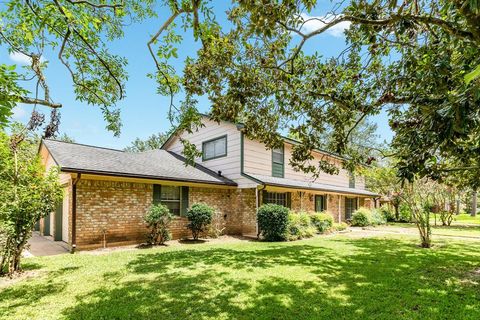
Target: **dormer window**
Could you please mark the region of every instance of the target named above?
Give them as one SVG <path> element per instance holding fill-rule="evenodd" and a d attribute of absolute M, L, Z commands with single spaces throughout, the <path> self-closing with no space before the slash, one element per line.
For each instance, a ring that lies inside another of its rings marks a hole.
<path fill-rule="evenodd" d="M 284 147 L 282 146 L 283 147 L 279 148 L 272 149 L 272 176 L 274 177 L 278 177 L 283 178 L 284 176 Z"/>
<path fill-rule="evenodd" d="M 202 147 L 203 161 L 214 159 L 226 156 L 227 154 L 227 137 L 226 135 L 211 140 L 205 141 L 203 142 Z"/>

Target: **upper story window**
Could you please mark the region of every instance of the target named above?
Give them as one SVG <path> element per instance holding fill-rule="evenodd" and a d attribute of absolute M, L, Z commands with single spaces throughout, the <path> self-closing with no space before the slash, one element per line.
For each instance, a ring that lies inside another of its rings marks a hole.
<path fill-rule="evenodd" d="M 227 135 L 203 142 L 202 147 L 203 161 L 218 158 L 223 157 L 227 155 Z"/>
<path fill-rule="evenodd" d="M 355 188 L 355 174 L 352 172 L 350 172 L 349 175 L 349 188 Z"/>
<path fill-rule="evenodd" d="M 272 149 L 272 176 L 274 177 L 278 177 L 283 178 L 284 176 L 284 147 L 282 146 L 283 147 L 279 148 Z"/>

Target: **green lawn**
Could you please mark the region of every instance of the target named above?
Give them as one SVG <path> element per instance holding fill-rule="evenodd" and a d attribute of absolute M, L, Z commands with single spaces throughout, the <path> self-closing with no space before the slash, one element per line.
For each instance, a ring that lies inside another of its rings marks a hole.
<path fill-rule="evenodd" d="M 476 238 L 480 239 L 480 225 L 464 225 L 456 224 L 449 226 L 442 226 L 439 224 L 435 227 L 432 222 L 432 236 L 450 236 L 463 237 Z M 373 230 L 399 231 L 398 230 L 399 227 L 402 232 L 405 227 L 414 233 L 417 233 L 417 226 L 413 223 L 388 223 L 390 224 L 374 227 Z"/>
<path fill-rule="evenodd" d="M 470 224 L 476 225 L 480 225 L 480 215 L 473 217 L 468 214 L 459 214 L 461 215 L 456 215 L 454 216 L 454 220 L 452 221 L 452 225 L 466 225 L 464 224 L 472 225 Z M 437 224 L 440 225 L 441 223 L 440 215 L 437 215 L 436 220 L 437 220 Z M 432 224 L 433 225 L 435 220 L 435 216 L 434 217 L 433 213 L 430 220 Z"/>
<path fill-rule="evenodd" d="M 37 275 L 0 289 L 0 319 L 292 319 L 480 319 L 480 242 L 468 241 L 437 240 L 435 248 L 429 250 L 416 247 L 417 237 L 391 235 L 387 237 L 363 238 L 353 233 L 286 243 L 243 242 L 218 245 L 194 244 L 176 247 L 117 252 L 101 255 L 79 254 L 27 259 L 25 265 Z"/>

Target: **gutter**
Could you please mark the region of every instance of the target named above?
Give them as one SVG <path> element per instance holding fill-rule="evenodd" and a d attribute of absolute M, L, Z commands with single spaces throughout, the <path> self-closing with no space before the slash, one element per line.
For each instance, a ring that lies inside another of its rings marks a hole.
<path fill-rule="evenodd" d="M 92 174 L 97 175 L 101 175 L 117 177 L 136 178 L 155 180 L 175 181 L 186 182 L 197 183 L 218 185 L 237 186 L 236 182 L 227 182 L 221 183 L 210 181 L 191 179 L 181 179 L 168 177 L 156 176 L 145 175 L 124 173 L 112 172 L 106 171 L 90 170 L 62 167 L 61 170 L 62 172 Z"/>

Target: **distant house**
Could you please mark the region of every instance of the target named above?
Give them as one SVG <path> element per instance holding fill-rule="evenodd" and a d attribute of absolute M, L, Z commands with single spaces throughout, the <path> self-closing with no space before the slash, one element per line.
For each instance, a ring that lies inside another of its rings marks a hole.
<path fill-rule="evenodd" d="M 147 230 L 142 219 L 152 203 L 161 203 L 167 206 L 176 217 L 170 227 L 174 238 L 189 236 L 184 215 L 191 204 L 199 202 L 207 203 L 216 209 L 215 222 L 228 234 L 257 235 L 256 209 L 263 203 L 276 203 L 300 211 L 328 211 L 337 222 L 349 219 L 358 206 L 372 207 L 376 194 L 365 189 L 363 178 L 350 175 L 346 170 L 341 169 L 338 175 L 321 174 L 315 181 L 304 173 L 295 171 L 289 164 L 292 148 L 296 141 L 285 138 L 283 148 L 268 151 L 262 143 L 248 139 L 243 134 L 242 127 L 228 122 L 217 123 L 204 116 L 204 126 L 194 133 L 175 132 L 160 149 L 141 153 L 129 153 L 118 150 L 43 139 L 39 151 L 45 167 L 58 166 L 61 171 L 60 180 L 65 189 L 63 203 L 57 210 L 42 220 L 40 226 L 42 233 L 81 249 L 144 242 Z M 187 139 L 198 147 L 203 153 L 194 166 L 185 166 L 185 160 L 181 155 L 182 149 L 181 138 Z M 340 167 L 343 158 L 319 150 L 312 153 L 316 159 L 326 157 Z"/>

